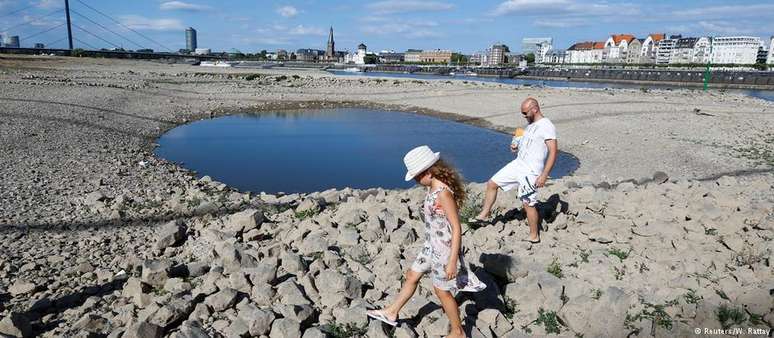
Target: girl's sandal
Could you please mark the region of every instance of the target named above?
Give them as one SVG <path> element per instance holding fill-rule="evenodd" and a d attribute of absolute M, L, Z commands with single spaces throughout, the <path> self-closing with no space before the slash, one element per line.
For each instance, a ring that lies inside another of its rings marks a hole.
<path fill-rule="evenodd" d="M 378 320 L 391 326 L 395 326 L 397 325 L 397 321 L 392 321 L 388 319 L 386 315 L 381 311 L 383 310 L 373 310 L 366 312 L 367 316 L 373 319 Z"/>

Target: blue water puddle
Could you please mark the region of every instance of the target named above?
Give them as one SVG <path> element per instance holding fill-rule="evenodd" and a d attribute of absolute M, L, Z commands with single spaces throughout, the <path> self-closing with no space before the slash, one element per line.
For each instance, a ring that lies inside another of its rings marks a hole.
<path fill-rule="evenodd" d="M 407 151 L 418 145 L 428 145 L 459 169 L 467 181 L 485 182 L 499 169 L 515 157 L 509 150 L 510 136 L 484 128 L 418 114 L 368 109 L 347 108 L 236 115 L 194 122 L 174 128 L 160 137 L 156 155 L 195 171 L 201 176 L 207 175 L 242 191 L 277 193 L 310 192 L 336 188 L 408 188 L 414 184 L 403 180 L 405 169 L 402 159 Z M 551 176 L 560 177 L 572 173 L 579 165 L 579 161 L 568 153 L 560 153 Z"/>

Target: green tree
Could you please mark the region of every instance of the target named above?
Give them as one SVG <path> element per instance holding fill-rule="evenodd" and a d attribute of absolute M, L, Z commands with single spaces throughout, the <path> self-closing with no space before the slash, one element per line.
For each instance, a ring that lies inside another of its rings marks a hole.
<path fill-rule="evenodd" d="M 534 53 L 529 53 L 525 55 L 525 58 L 528 64 L 529 62 L 530 64 L 535 62 L 535 57 Z"/>
<path fill-rule="evenodd" d="M 369 54 L 364 57 L 364 62 L 367 64 L 374 64 L 378 63 L 378 57 L 375 55 Z"/>
<path fill-rule="evenodd" d="M 451 62 L 454 64 L 467 64 L 469 60 L 468 59 L 465 55 L 457 53 L 453 53 L 451 58 Z"/>

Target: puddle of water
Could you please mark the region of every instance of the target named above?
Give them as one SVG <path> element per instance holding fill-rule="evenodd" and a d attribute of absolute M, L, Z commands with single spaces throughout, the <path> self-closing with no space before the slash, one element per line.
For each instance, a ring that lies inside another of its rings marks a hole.
<path fill-rule="evenodd" d="M 310 192 L 336 188 L 409 188 L 415 183 L 403 181 L 405 170 L 402 160 L 407 151 L 418 145 L 427 144 L 460 170 L 467 181 L 483 182 L 515 157 L 509 150 L 510 136 L 487 129 L 427 116 L 409 113 L 368 109 L 348 108 L 236 115 L 195 122 L 172 129 L 160 137 L 156 155 L 194 170 L 201 176 L 207 175 L 242 191 L 277 193 Z M 578 159 L 566 153 L 560 153 L 551 176 L 560 177 L 572 173 L 579 165 Z"/>

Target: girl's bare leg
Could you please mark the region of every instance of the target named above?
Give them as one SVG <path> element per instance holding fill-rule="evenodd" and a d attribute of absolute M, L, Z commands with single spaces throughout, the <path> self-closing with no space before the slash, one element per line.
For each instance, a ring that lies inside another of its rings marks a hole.
<path fill-rule="evenodd" d="M 400 311 L 406 303 L 410 300 L 417 288 L 419 281 L 423 274 L 410 269 L 405 273 L 405 281 L 397 297 L 393 303 L 382 310 L 385 316 L 392 321 L 396 320 Z"/>
<path fill-rule="evenodd" d="M 448 318 L 450 325 L 450 334 L 446 337 L 453 338 L 464 338 L 465 336 L 461 322 L 458 305 L 455 299 L 449 291 L 442 290 L 434 287 L 435 292 L 441 302 L 442 307 Z"/>

